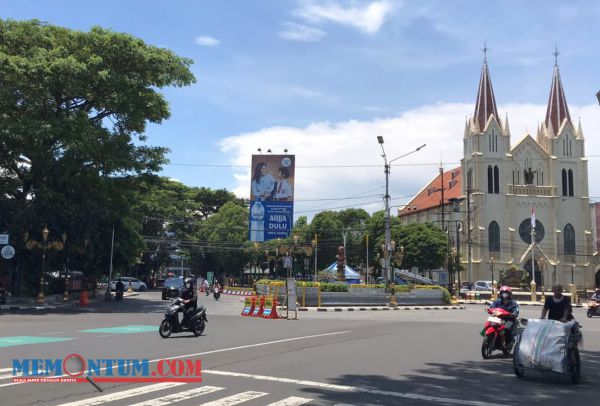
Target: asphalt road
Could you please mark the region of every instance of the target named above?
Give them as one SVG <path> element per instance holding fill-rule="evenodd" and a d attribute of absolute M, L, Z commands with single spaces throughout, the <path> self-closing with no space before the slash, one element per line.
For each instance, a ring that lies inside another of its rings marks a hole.
<path fill-rule="evenodd" d="M 584 326 L 583 382 L 576 387 L 565 377 L 529 371 L 522 380 L 514 376 L 510 359 L 500 357 L 484 361 L 480 354 L 481 338 L 479 334 L 486 316 L 482 306 L 470 306 L 465 310 L 421 311 L 299 313 L 300 320 L 265 320 L 238 316 L 242 307 L 239 297 L 225 296 L 218 302 L 203 296 L 199 300 L 207 305 L 209 321 L 204 335 L 200 337 L 184 334 L 163 340 L 158 334 L 158 326 L 167 303 L 160 301 L 159 293 L 147 292 L 118 303 L 100 303 L 91 309 L 69 311 L 61 314 L 0 314 L 0 404 L 5 405 L 164 405 L 302 405 L 411 405 L 432 404 L 489 405 L 506 404 L 517 405 L 580 404 L 596 402 L 598 390 L 596 382 L 600 372 L 600 318 L 588 319 L 581 308 L 576 310 L 576 316 Z M 89 384 L 12 384 L 12 360 L 28 358 L 62 358 L 71 353 L 81 354 L 84 358 L 201 359 L 203 383 L 102 383 L 104 393 L 99 393 Z M 522 307 L 522 317 L 539 317 L 540 307 Z M 84 331 L 98 328 L 113 328 L 112 330 Z"/>

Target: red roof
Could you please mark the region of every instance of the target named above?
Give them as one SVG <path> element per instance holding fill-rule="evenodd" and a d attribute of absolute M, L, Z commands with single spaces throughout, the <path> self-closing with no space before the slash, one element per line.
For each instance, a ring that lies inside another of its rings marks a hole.
<path fill-rule="evenodd" d="M 547 127 L 552 129 L 555 134 L 559 131 L 560 127 L 565 119 L 572 124 L 568 107 L 559 72 L 558 65 L 555 65 L 554 70 L 551 88 L 547 109 L 545 122 Z"/>
<path fill-rule="evenodd" d="M 499 118 L 494 94 L 491 79 L 489 73 L 487 62 L 484 61 L 481 74 L 477 97 L 474 115 L 475 124 L 476 122 L 479 127 L 479 131 L 483 131 L 489 117 L 493 115 L 498 121 Z"/>
<path fill-rule="evenodd" d="M 441 198 L 442 176 L 441 174 L 434 179 L 424 188 L 400 211 L 399 215 L 402 216 L 441 206 Z M 448 204 L 451 199 L 457 199 L 462 197 L 462 182 L 461 167 L 456 168 L 443 173 L 444 189 L 444 203 Z"/>

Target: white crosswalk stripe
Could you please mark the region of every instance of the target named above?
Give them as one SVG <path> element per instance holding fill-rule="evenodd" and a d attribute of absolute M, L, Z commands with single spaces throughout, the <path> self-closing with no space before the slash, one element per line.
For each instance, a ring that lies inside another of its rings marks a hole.
<path fill-rule="evenodd" d="M 200 404 L 203 406 L 230 406 L 235 405 L 258 398 L 263 396 L 268 395 L 268 393 L 251 391 L 247 391 L 238 394 L 219 399 L 206 403 Z"/>
<path fill-rule="evenodd" d="M 271 403 L 266 406 L 297 406 L 305 404 L 311 402 L 312 399 L 305 398 L 292 396 L 293 397 L 289 397 L 277 402 Z"/>
<path fill-rule="evenodd" d="M 209 386 L 201 387 L 176 393 L 145 401 L 131 405 L 132 406 L 165 406 L 170 404 L 188 399 L 207 394 L 219 391 L 225 389 L 221 387 Z"/>
<path fill-rule="evenodd" d="M 58 406 L 91 406 L 100 405 L 104 403 L 124 399 L 157 391 L 176 387 L 185 384 L 178 382 L 164 382 L 166 383 L 161 383 L 139 387 L 133 389 L 117 392 L 73 402 L 62 404 Z"/>

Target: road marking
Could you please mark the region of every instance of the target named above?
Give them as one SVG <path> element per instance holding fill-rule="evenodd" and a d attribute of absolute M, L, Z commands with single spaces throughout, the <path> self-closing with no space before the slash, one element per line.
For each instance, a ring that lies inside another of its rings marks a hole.
<path fill-rule="evenodd" d="M 72 340 L 72 338 L 56 338 L 48 337 L 26 336 L 12 336 L 7 337 L 0 337 L 0 347 L 8 347 L 22 345 L 36 344 L 58 342 Z"/>
<path fill-rule="evenodd" d="M 11 371 L 13 370 L 12 366 L 11 368 L 6 368 L 0 369 L 0 373 L 5 372 Z"/>
<path fill-rule="evenodd" d="M 130 406 L 165 406 L 170 404 L 188 399 L 222 390 L 225 389 L 221 387 L 209 386 L 205 386 L 203 387 L 197 388 L 164 396 L 135 404 Z"/>
<path fill-rule="evenodd" d="M 0 380 L 2 380 L 14 377 L 15 376 L 11 374 L 7 374 L 5 375 L 0 375 Z"/>
<path fill-rule="evenodd" d="M 274 403 L 270 403 L 270 404 L 266 406 L 297 406 L 305 404 L 311 402 L 312 399 L 305 398 L 292 396 L 284 399 L 280 401 Z"/>
<path fill-rule="evenodd" d="M 200 405 L 207 406 L 228 406 L 235 405 L 261 397 L 267 395 L 268 393 L 263 392 L 247 391 L 234 395 L 206 403 Z"/>
<path fill-rule="evenodd" d="M 314 335 L 290 338 L 248 345 L 208 351 L 197 353 L 178 356 L 168 357 L 151 360 L 148 363 L 155 363 L 164 360 L 169 360 L 199 356 L 242 349 L 257 347 L 280 343 L 300 340 L 314 338 L 338 335 L 350 333 L 352 331 L 340 331 L 338 332 L 326 333 Z M 8 386 L 23 384 L 20 382 L 14 382 L 16 383 L 1 384 L 0 388 Z M 108 368 L 104 367 L 99 369 L 102 371 L 106 370 Z M 68 375 L 61 375 L 56 377 L 65 377 Z"/>
<path fill-rule="evenodd" d="M 473 401 L 462 399 L 457 399 L 440 397 L 411 393 L 405 393 L 349 386 L 302 380 L 249 374 L 214 370 L 202 370 L 203 374 L 238 377 L 266 381 L 295 384 L 305 386 L 309 386 L 332 390 L 348 392 L 365 393 L 376 395 L 394 397 L 407 399 L 420 400 L 449 404 L 479 406 L 495 406 L 498 404 L 478 401 Z"/>
<path fill-rule="evenodd" d="M 167 382 L 152 385 L 148 385 L 128 390 L 113 393 L 96 397 L 63 404 L 57 406 L 90 406 L 99 405 L 104 403 L 128 398 L 149 393 L 182 385 L 185 383 L 173 382 Z"/>
<path fill-rule="evenodd" d="M 146 332 L 157 331 L 157 327 L 153 325 L 127 325 L 125 326 L 121 326 L 101 328 L 89 329 L 83 330 L 79 330 L 79 332 L 90 333 L 103 333 L 122 334 L 141 333 Z"/>

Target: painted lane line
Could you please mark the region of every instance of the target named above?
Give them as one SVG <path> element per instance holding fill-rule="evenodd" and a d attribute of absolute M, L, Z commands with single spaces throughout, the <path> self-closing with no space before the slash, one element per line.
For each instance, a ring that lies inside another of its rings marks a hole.
<path fill-rule="evenodd" d="M 206 403 L 200 405 L 207 406 L 228 406 L 235 405 L 255 399 L 269 394 L 264 392 L 247 391 L 234 395 Z"/>
<path fill-rule="evenodd" d="M 292 396 L 293 397 L 289 397 L 277 402 L 271 403 L 266 406 L 297 406 L 302 405 L 308 403 L 312 401 L 312 399 L 305 398 Z"/>
<path fill-rule="evenodd" d="M 7 372 L 12 372 L 13 370 L 12 366 L 11 368 L 4 368 L 0 369 L 0 373 Z"/>
<path fill-rule="evenodd" d="M 100 405 L 109 402 L 124 399 L 157 391 L 172 388 L 177 386 L 184 385 L 184 383 L 174 382 L 168 382 L 151 385 L 148 385 L 128 390 L 113 393 L 96 397 L 63 404 L 57 406 L 91 406 Z"/>
<path fill-rule="evenodd" d="M 168 357 L 151 360 L 149 360 L 149 363 L 155 363 L 164 360 L 169 360 L 193 357 L 237 350 L 257 347 L 270 345 L 279 343 L 302 340 L 306 339 L 324 337 L 337 335 L 351 333 L 351 331 L 342 331 L 338 332 L 326 333 L 321 334 L 284 339 L 242 346 L 226 348 L 217 350 L 214 350 L 197 353 L 178 356 Z M 9 386 L 22 384 L 24 382 L 13 382 L 15 383 L 1 384 L 0 388 Z M 104 367 L 99 369 L 100 371 L 104 371 L 108 368 Z M 67 377 L 66 373 L 65 375 L 56 376 L 57 378 L 62 377 Z"/>
<path fill-rule="evenodd" d="M 130 406 L 166 406 L 171 404 L 177 402 L 207 394 L 219 391 L 225 389 L 221 387 L 209 386 L 204 386 L 197 388 L 193 389 L 168 395 L 135 404 Z"/>
<path fill-rule="evenodd" d="M 333 384 L 303 380 L 249 374 L 214 370 L 203 370 L 202 373 L 207 374 L 245 378 L 266 381 L 295 384 L 303 386 L 309 386 L 338 391 L 361 393 L 366 393 L 376 395 L 416 400 L 420 400 L 439 403 L 460 405 L 481 406 L 497 406 L 497 404 L 478 401 L 474 401 L 463 399 L 446 398 L 412 393 L 405 393 L 350 386 Z"/>
<path fill-rule="evenodd" d="M 0 380 L 3 380 L 7 379 L 12 378 L 15 376 L 11 374 L 7 374 L 5 375 L 0 375 Z"/>

